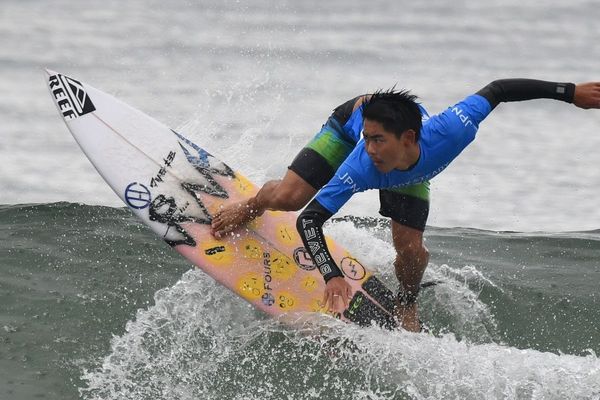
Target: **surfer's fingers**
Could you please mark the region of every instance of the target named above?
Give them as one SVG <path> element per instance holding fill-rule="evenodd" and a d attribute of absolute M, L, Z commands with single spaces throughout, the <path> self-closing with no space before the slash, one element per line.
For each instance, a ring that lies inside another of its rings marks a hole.
<path fill-rule="evenodd" d="M 351 300 L 352 296 L 352 290 L 350 286 L 348 285 L 346 288 L 344 298 L 344 300 L 346 308 L 348 308 L 350 300 Z"/>
<path fill-rule="evenodd" d="M 341 296 L 339 296 L 343 299 L 344 309 L 348 308 L 349 304 L 349 299 L 347 295 L 345 294 Z"/>
<path fill-rule="evenodd" d="M 213 225 L 211 225 L 211 234 L 217 239 L 221 239 L 222 237 L 222 231 L 217 229 L 219 228 L 218 227 Z M 213 223 L 214 225 L 214 222 Z"/>
<path fill-rule="evenodd" d="M 219 229 L 222 223 L 219 217 L 220 216 L 214 215 L 211 222 L 211 227 L 213 234 L 219 232 L 220 234 L 220 230 Z"/>
<path fill-rule="evenodd" d="M 212 222 L 211 223 L 211 231 L 214 237 L 218 239 L 220 239 L 230 232 L 232 232 L 234 228 L 234 226 L 230 224 L 228 225 L 222 225 L 225 223 L 220 219 L 213 218 Z"/>
<path fill-rule="evenodd" d="M 329 301 L 331 297 L 328 289 L 326 289 L 324 293 L 323 301 L 324 307 L 328 309 L 331 309 L 331 304 L 330 306 Z"/>
<path fill-rule="evenodd" d="M 342 294 L 340 295 L 335 295 L 335 297 L 334 298 L 340 300 L 338 301 L 336 302 L 334 311 L 335 310 L 338 311 L 340 311 L 340 309 L 344 309 L 348 307 L 346 296 Z M 341 300 L 341 306 L 343 307 L 340 307 L 340 302 Z"/>
<path fill-rule="evenodd" d="M 345 304 L 345 300 L 343 297 L 345 296 L 333 292 L 330 297 L 330 304 L 331 302 L 330 310 L 335 311 L 339 311 L 340 307 L 339 301 L 341 300 L 343 305 L 344 302 Z"/>
<path fill-rule="evenodd" d="M 344 305 L 345 307 L 343 308 L 348 308 L 351 297 L 350 294 L 350 289 L 349 285 L 348 285 L 341 296 L 343 299 Z"/>

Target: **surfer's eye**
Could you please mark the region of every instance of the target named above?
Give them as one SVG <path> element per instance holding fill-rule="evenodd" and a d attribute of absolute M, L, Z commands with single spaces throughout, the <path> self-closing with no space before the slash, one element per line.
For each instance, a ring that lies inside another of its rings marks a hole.
<path fill-rule="evenodd" d="M 379 136 L 374 136 L 376 137 L 365 138 L 365 141 L 372 143 L 374 143 L 378 144 L 383 142 L 383 137 Z"/>

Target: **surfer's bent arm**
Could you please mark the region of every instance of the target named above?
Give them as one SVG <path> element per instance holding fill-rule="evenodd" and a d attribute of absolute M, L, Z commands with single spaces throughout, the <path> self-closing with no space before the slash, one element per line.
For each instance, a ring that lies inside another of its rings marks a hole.
<path fill-rule="evenodd" d="M 333 214 L 323 206 L 315 199 L 307 206 L 297 219 L 297 228 L 306 249 L 310 254 L 313 260 L 326 282 L 335 277 L 343 277 L 343 274 L 336 264 L 328 250 L 323 231 L 322 226 Z"/>
<path fill-rule="evenodd" d="M 487 99 L 493 110 L 500 102 L 508 102 L 523 101 L 544 98 L 564 101 L 573 104 L 576 86 L 574 83 L 563 83 L 529 79 L 500 79 L 492 82 L 477 92 L 477 94 Z"/>
<path fill-rule="evenodd" d="M 338 169 L 331 179 L 319 192 L 313 201 L 308 204 L 297 220 L 297 229 L 306 249 L 312 258 L 326 282 L 335 277 L 344 277 L 343 273 L 337 266 L 328 250 L 322 228 L 323 224 L 332 216 L 356 193 L 368 189 L 363 183 L 364 178 L 353 168 L 348 164 L 348 158 Z"/>

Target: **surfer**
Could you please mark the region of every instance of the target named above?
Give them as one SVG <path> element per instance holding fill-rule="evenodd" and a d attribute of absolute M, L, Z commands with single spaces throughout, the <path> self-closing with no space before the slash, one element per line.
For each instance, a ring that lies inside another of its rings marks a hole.
<path fill-rule="evenodd" d="M 572 103 L 579 108 L 600 108 L 600 82 L 578 84 L 550 82 L 530 79 L 505 79 L 492 82 L 479 91 L 439 114 L 430 117 L 415 96 L 406 91 L 389 90 L 356 97 L 337 107 L 319 132 L 296 156 L 282 180 L 268 181 L 253 198 L 227 206 L 213 217 L 212 234 L 218 238 L 270 210 L 293 211 L 306 207 L 298 218 L 297 227 L 304 243 L 327 283 L 324 298 L 327 308 L 338 309 L 349 304 L 351 288 L 329 253 L 321 226 L 356 193 L 370 189 L 379 189 L 380 214 L 391 219 L 392 240 L 396 251 L 395 270 L 400 285 L 398 293 L 396 316 L 405 330 L 420 331 L 417 303 L 420 283 L 429 259 L 429 253 L 423 242 L 423 235 L 429 211 L 429 180 L 445 169 L 473 140 L 480 124 L 499 103 L 546 98 Z"/>

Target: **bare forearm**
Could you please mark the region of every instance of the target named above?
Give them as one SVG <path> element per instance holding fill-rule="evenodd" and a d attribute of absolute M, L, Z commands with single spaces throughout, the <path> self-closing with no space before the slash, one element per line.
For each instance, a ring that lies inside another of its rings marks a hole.
<path fill-rule="evenodd" d="M 272 180 L 265 183 L 259 191 L 255 197 L 249 199 L 247 204 L 251 209 L 254 214 L 258 216 L 262 215 L 267 209 L 280 209 L 276 203 L 275 199 L 277 199 L 276 192 L 281 180 Z"/>

